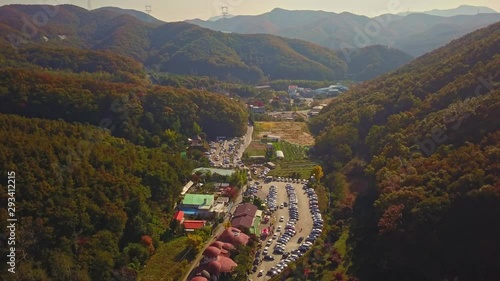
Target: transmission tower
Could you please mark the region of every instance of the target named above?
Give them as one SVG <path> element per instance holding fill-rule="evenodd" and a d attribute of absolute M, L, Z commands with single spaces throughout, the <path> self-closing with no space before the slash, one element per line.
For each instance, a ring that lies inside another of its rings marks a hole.
<path fill-rule="evenodd" d="M 224 18 L 228 16 L 229 14 L 228 6 L 223 6 L 221 7 L 222 15 Z"/>
<path fill-rule="evenodd" d="M 91 0 L 88 0 L 87 3 L 87 8 L 89 11 L 92 10 Z"/>
<path fill-rule="evenodd" d="M 145 8 L 145 10 L 148 14 L 149 16 L 152 11 L 152 6 L 150 5 L 146 5 Z"/>

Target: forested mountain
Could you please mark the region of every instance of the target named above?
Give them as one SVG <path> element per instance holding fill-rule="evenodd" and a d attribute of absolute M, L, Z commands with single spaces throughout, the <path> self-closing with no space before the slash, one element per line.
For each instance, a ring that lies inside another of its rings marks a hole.
<path fill-rule="evenodd" d="M 103 10 L 110 11 L 117 14 L 125 14 L 130 15 L 140 20 L 149 23 L 158 24 L 163 24 L 164 22 L 152 16 L 141 11 L 134 10 L 130 9 L 124 9 L 116 7 L 103 7 L 95 10 Z"/>
<path fill-rule="evenodd" d="M 154 24 L 139 20 L 132 16 L 117 13 L 109 9 L 101 9 L 90 11 L 71 5 L 49 6 L 23 5 L 9 5 L 0 7 L 0 39 L 17 46 L 52 47 L 66 46 L 94 50 L 107 50 L 118 54 L 130 56 L 152 69 L 179 74 L 202 75 L 212 76 L 224 80 L 250 82 L 254 83 L 264 79 L 279 79 L 283 78 L 317 80 L 333 80 L 343 78 L 347 67 L 332 50 L 304 41 L 267 35 L 249 35 L 227 34 L 206 29 L 191 24 L 180 22 L 176 23 Z M 32 23 L 28 28 L 22 18 L 32 18 L 33 14 L 41 11 L 50 18 L 44 26 L 36 26 Z M 28 33 L 34 26 L 35 31 Z"/>
<path fill-rule="evenodd" d="M 362 48 L 374 44 L 389 45 L 415 57 L 423 54 L 444 45 L 450 41 L 477 29 L 500 20 L 500 13 L 470 15 L 462 15 L 450 17 L 442 17 L 419 13 L 405 16 L 387 14 L 371 18 L 345 12 L 337 14 L 332 12 L 316 11 L 291 11 L 280 9 L 275 9 L 270 12 L 255 16 L 237 16 L 230 18 L 211 21 L 194 20 L 189 22 L 197 25 L 215 30 L 239 33 L 264 33 L 305 40 L 336 50 L 348 47 Z"/>
<path fill-rule="evenodd" d="M 151 84 L 142 63 L 123 52 L 117 51 L 121 48 L 133 50 L 135 45 L 117 46 L 112 39 L 97 40 L 90 27 L 103 19 L 98 16 L 85 20 L 73 17 L 81 10 L 71 6 L 62 6 L 57 12 L 61 17 L 46 25 L 47 30 L 40 28 L 32 43 L 13 45 L 6 41 L 12 33 L 2 33 L 0 61 L 0 173 L 6 176 L 8 171 L 16 172 L 16 192 L 8 194 L 7 179 L 0 183 L 0 197 L 3 203 L 0 209 L 1 228 L 7 230 L 7 198 L 15 197 L 16 217 L 16 275 L 9 275 L 5 261 L 1 266 L 0 280 L 40 280 L 135 280 L 138 270 L 144 267 L 159 241 L 170 241 L 173 231 L 170 225 L 174 206 L 178 200 L 183 186 L 190 178 L 192 169 L 207 161 L 200 151 L 187 150 L 187 139 L 196 136 L 211 138 L 221 135 L 240 136 L 245 133 L 249 116 L 244 104 L 223 95 L 200 90 L 190 90 Z M 100 37 L 122 27 L 108 26 L 110 30 L 95 28 Z M 1 21 L 12 21 L 10 12 L 2 8 Z M 5 246 L 7 231 L 0 231 L 0 245 Z M 136 20 L 128 16 L 113 18 L 118 22 L 123 19 L 129 24 Z M 30 13 L 40 11 L 40 7 L 26 6 Z M 5 258 L 7 247 L 1 247 L 0 252 Z M 11 29 L 16 27 L 3 24 L 0 28 Z M 89 47 L 92 42 L 102 47 Z M 139 29 L 151 27 L 143 24 Z"/>
<path fill-rule="evenodd" d="M 243 105 L 224 96 L 203 91 L 179 89 L 170 87 L 147 87 L 136 84 L 117 83 L 99 79 L 101 74 L 79 74 L 7 68 L 0 70 L 0 112 L 40 118 L 61 119 L 71 122 L 87 123 L 97 126 L 103 126 L 111 130 L 115 136 L 122 137 L 138 144 L 155 147 L 166 142 L 172 145 L 182 140 L 182 136 L 192 136 L 198 133 L 198 126 L 210 137 L 222 135 L 233 136 L 245 133 L 248 114 Z M 172 131 L 174 135 L 165 133 L 165 129 Z"/>
<path fill-rule="evenodd" d="M 315 153 L 322 157 L 327 175 L 324 182 L 334 195 L 330 211 L 331 219 L 328 236 L 338 238 L 339 231 L 348 233 L 349 239 L 345 240 L 348 251 L 338 263 L 344 265 L 336 269 L 338 274 L 354 276 L 362 280 L 406 280 L 410 281 L 453 280 L 497 280 L 500 275 L 500 227 L 497 222 L 500 215 L 500 109 L 500 57 L 498 52 L 500 44 L 500 22 L 469 34 L 415 60 L 392 73 L 355 87 L 331 103 L 311 123 L 311 129 L 316 135 Z M 344 196 L 337 196 L 343 189 L 340 173 L 346 174 L 348 184 Z M 316 277 L 325 272 L 315 270 Z"/>
<path fill-rule="evenodd" d="M 14 279 L 7 270 L 7 263 L 1 263 L 1 280 L 116 280 L 112 277 L 125 278 L 143 266 L 153 251 L 144 246 L 144 235 L 151 237 L 155 244 L 168 236 L 170 212 L 182 189 L 183 184 L 189 179 L 193 164 L 164 148 L 150 149 L 135 145 L 123 139 L 111 137 L 109 133 L 94 126 L 73 124 L 60 120 L 51 121 L 0 113 L 0 170 L 5 176 L 9 170 L 15 172 L 16 245 L 17 268 Z M 6 204 L 0 208 L 1 226 L 6 229 L 8 215 Z M 1 184 L 0 197 L 6 202 L 7 194 L 6 180 Z M 7 248 L 2 247 L 1 252 L 5 257 Z"/>
<path fill-rule="evenodd" d="M 348 66 L 346 78 L 359 81 L 369 80 L 398 68 L 399 67 L 411 61 L 413 57 L 397 49 L 379 45 L 373 45 L 359 49 L 346 49 L 341 52 L 345 56 L 339 55 L 340 58 L 344 59 Z"/>

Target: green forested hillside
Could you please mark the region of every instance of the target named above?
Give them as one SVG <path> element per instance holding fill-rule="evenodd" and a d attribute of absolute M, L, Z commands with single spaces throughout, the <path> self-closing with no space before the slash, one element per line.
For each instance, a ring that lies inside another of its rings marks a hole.
<path fill-rule="evenodd" d="M 332 219 L 328 237 L 337 239 L 342 232 L 348 233 L 350 238 L 343 242 L 348 250 L 337 269 L 328 268 L 341 275 L 355 276 L 362 280 L 496 280 L 500 275 L 500 229 L 497 220 L 500 215 L 500 119 L 500 57 L 498 51 L 500 44 L 500 22 L 453 41 L 448 45 L 419 58 L 394 72 L 358 86 L 334 101 L 316 118 L 311 121 L 311 129 L 316 135 L 315 153 L 323 159 L 324 167 L 328 173 L 324 182 L 337 200 L 333 200 L 330 211 Z M 346 184 L 339 180 L 339 172 L 348 176 Z"/>
<path fill-rule="evenodd" d="M 67 72 L 49 71 L 34 69 L 5 68 L 0 71 L 0 112 L 32 117 L 52 119 L 62 119 L 66 121 L 86 123 L 110 129 L 114 136 L 123 137 L 135 143 L 148 146 L 158 146 L 163 143 L 173 144 L 183 140 L 182 136 L 191 136 L 197 133 L 195 124 L 200 125 L 202 131 L 210 137 L 221 135 L 233 136 L 245 133 L 248 114 L 243 105 L 224 96 L 203 91 L 125 83 L 119 83 L 108 81 L 99 73 L 78 74 Z M 171 130 L 175 135 L 167 134 L 164 130 Z"/>
<path fill-rule="evenodd" d="M 9 275 L 6 262 L 1 265 L 0 280 L 134 280 L 159 245 L 172 240 L 174 231 L 170 226 L 174 206 L 179 199 L 182 186 L 190 179 L 192 169 L 207 161 L 199 151 L 187 150 L 187 139 L 196 136 L 211 138 L 221 135 L 240 136 L 245 133 L 249 115 L 243 104 L 226 96 L 203 90 L 192 90 L 151 84 L 143 65 L 129 56 L 108 50 L 93 50 L 61 44 L 47 45 L 26 44 L 15 47 L 0 39 L 0 171 L 4 176 L 0 186 L 1 207 L 0 212 L 1 223 L 0 244 L 5 246 L 7 231 L 7 199 L 15 196 L 16 218 L 16 275 Z M 8 195 L 6 175 L 9 170 L 16 173 L 16 194 Z M 0 252 L 5 258 L 7 248 L 2 246 Z M 187 241 L 177 247 L 189 248 Z"/>
<path fill-rule="evenodd" d="M 397 49 L 379 45 L 373 45 L 360 49 L 344 50 L 341 52 L 346 54 L 338 56 L 346 61 L 348 68 L 346 76 L 349 79 L 360 81 L 364 81 L 372 79 L 378 76 L 394 70 L 411 61 L 413 57 Z"/>
<path fill-rule="evenodd" d="M 140 242 L 143 235 L 150 235 L 156 243 L 160 238 L 165 239 L 169 230 L 168 226 L 173 204 L 177 199 L 184 183 L 189 178 L 192 164 L 163 148 L 149 149 L 112 136 L 107 132 L 93 126 L 73 124 L 60 120 L 53 121 L 0 114 L 0 171 L 4 175 L 9 171 L 16 171 L 16 215 L 17 221 L 16 246 L 18 261 L 16 280 L 110 280 L 114 269 L 120 277 L 120 270 L 125 266 L 137 269 L 143 266 L 151 253 Z M 0 213 L 2 228 L 6 228 L 7 210 L 2 207 Z M 5 181 L 0 184 L 0 197 L 7 199 L 7 189 Z M 7 277 L 6 263 L 2 263 L 2 280 Z"/>

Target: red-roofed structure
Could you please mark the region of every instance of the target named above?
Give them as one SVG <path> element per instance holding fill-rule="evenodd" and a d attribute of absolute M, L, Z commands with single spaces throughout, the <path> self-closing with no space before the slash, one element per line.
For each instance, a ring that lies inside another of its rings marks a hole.
<path fill-rule="evenodd" d="M 228 227 L 219 237 L 219 241 L 215 241 L 203 251 L 203 257 L 198 266 L 190 273 L 191 281 L 219 280 L 219 276 L 222 274 L 231 273 L 237 267 L 237 263 L 230 258 L 230 252 L 228 251 L 235 249 L 235 244 L 242 245 L 246 245 L 251 237 L 243 233 L 238 228 Z"/>
<path fill-rule="evenodd" d="M 221 250 L 216 247 L 212 246 L 209 246 L 204 250 L 203 255 L 205 258 L 212 259 L 218 257 L 221 252 Z"/>
<path fill-rule="evenodd" d="M 220 271 L 221 273 L 225 273 L 232 272 L 237 265 L 231 258 L 223 256 L 219 256 L 218 259 L 218 260 L 221 265 Z"/>
<path fill-rule="evenodd" d="M 205 226 L 206 225 L 206 221 L 202 220 L 184 220 L 183 225 L 186 231 L 193 231 L 197 229 L 199 229 Z"/>
<path fill-rule="evenodd" d="M 252 227 L 256 213 L 258 209 L 256 206 L 249 203 L 245 203 L 247 204 L 242 204 L 237 207 L 234 213 L 232 218 L 231 223 L 232 226 L 237 228 L 249 230 Z"/>
<path fill-rule="evenodd" d="M 250 239 L 250 237 L 236 228 L 232 227 L 228 227 L 219 237 L 219 240 L 223 242 L 230 243 L 234 245 L 247 245 Z"/>
<path fill-rule="evenodd" d="M 193 281 L 208 281 L 208 279 L 204 277 L 200 276 L 195 276 L 195 277 L 190 280 Z"/>
<path fill-rule="evenodd" d="M 174 219 L 178 221 L 180 222 L 178 223 L 182 223 L 184 219 L 184 212 L 180 210 L 178 210 L 174 215 Z"/>

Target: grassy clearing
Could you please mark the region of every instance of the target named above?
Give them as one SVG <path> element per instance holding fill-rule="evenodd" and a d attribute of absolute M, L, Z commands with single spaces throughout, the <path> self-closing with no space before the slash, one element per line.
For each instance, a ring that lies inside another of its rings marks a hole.
<path fill-rule="evenodd" d="M 276 168 L 270 171 L 268 175 L 273 176 L 281 176 L 290 177 L 292 173 L 296 172 L 300 173 L 300 177 L 307 180 L 310 176 L 313 168 L 316 164 L 308 160 L 301 160 L 303 161 L 284 162 L 276 163 Z"/>
<path fill-rule="evenodd" d="M 266 150 L 266 145 L 261 143 L 258 141 L 252 141 L 245 151 L 248 155 L 249 156 L 265 156 Z"/>
<path fill-rule="evenodd" d="M 192 258 L 191 251 L 187 241 L 188 237 L 180 237 L 166 243 L 161 242 L 155 254 L 151 258 L 144 269 L 139 272 L 138 281 L 160 281 L 181 280 L 189 268 L 189 263 L 192 262 L 186 258 L 188 257 Z"/>
<path fill-rule="evenodd" d="M 285 141 L 281 141 L 283 142 L 273 143 L 273 145 L 276 151 L 279 150 L 283 151 L 285 157 L 284 161 L 288 162 L 290 161 L 299 160 L 303 160 L 308 159 L 308 147 L 296 145 Z"/>

